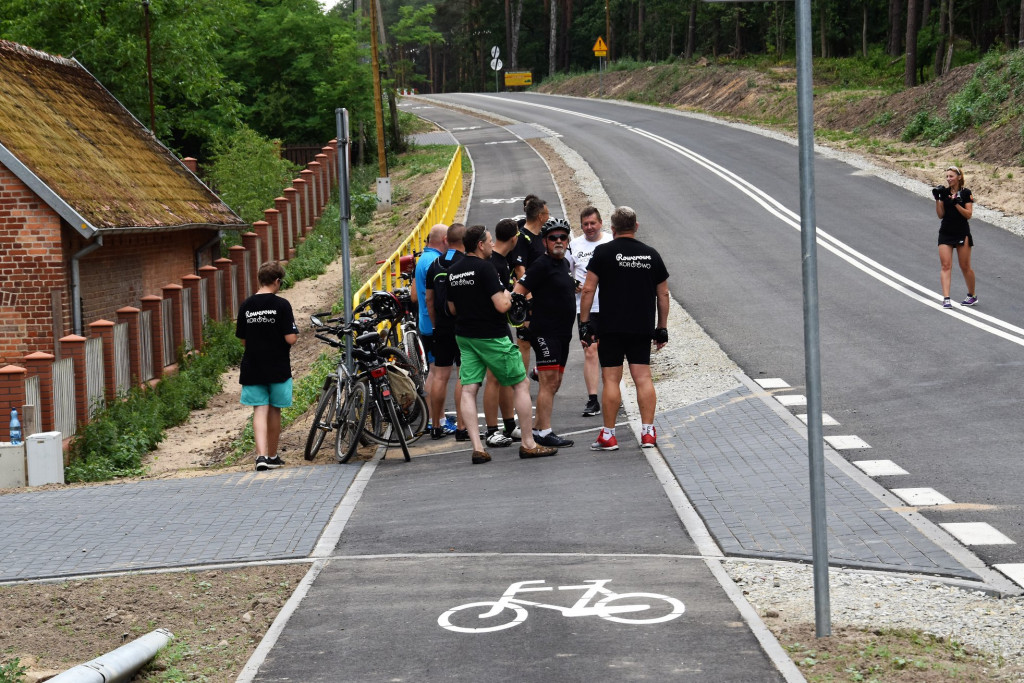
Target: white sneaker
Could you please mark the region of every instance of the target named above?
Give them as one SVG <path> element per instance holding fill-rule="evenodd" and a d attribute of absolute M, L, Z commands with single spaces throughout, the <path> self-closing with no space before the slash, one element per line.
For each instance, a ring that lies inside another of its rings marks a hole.
<path fill-rule="evenodd" d="M 513 443 L 513 439 L 509 436 L 505 436 L 500 429 L 487 436 L 485 440 L 487 446 L 496 447 L 507 447 Z"/>

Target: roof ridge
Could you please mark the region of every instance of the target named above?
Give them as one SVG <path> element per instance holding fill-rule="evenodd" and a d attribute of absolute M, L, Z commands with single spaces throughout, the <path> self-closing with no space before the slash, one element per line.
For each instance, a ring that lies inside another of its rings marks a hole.
<path fill-rule="evenodd" d="M 76 60 L 54 55 L 14 42 L 8 40 L 0 39 L 0 50 L 6 50 L 20 53 L 24 55 L 47 60 L 61 65 L 81 68 L 81 65 Z"/>

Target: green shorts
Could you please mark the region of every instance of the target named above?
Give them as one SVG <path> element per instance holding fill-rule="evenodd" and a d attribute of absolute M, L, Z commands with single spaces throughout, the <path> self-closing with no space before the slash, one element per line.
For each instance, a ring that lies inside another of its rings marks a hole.
<path fill-rule="evenodd" d="M 243 385 L 241 390 L 240 403 L 244 405 L 253 406 L 270 405 L 277 408 L 284 408 L 292 406 L 292 379 L 290 378 L 283 382 L 260 385 Z"/>
<path fill-rule="evenodd" d="M 501 386 L 510 386 L 517 384 L 527 378 L 521 354 L 516 345 L 507 337 L 491 338 L 486 339 L 455 336 L 461 355 L 460 380 L 463 385 L 479 384 L 483 382 L 488 369 L 492 371 Z"/>

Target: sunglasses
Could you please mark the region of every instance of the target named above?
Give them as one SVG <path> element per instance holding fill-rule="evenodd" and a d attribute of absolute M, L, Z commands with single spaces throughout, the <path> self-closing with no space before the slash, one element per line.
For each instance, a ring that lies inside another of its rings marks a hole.
<path fill-rule="evenodd" d="M 549 235 L 545 238 L 552 241 L 568 241 L 569 236 L 565 234 L 557 234 L 555 235 Z"/>

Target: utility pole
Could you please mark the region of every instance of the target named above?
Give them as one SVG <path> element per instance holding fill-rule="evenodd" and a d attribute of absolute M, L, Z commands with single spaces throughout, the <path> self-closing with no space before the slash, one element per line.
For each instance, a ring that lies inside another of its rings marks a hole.
<path fill-rule="evenodd" d="M 151 51 L 150 28 L 150 0 L 143 0 L 145 23 L 145 34 L 147 57 L 147 71 L 149 102 L 150 118 L 150 130 L 155 135 L 155 102 Z"/>
<path fill-rule="evenodd" d="M 378 35 L 376 17 L 376 2 L 370 1 L 371 43 L 371 61 L 374 91 L 374 107 L 377 135 L 379 178 L 387 178 L 387 166 L 382 107 L 382 95 L 379 64 Z"/>

